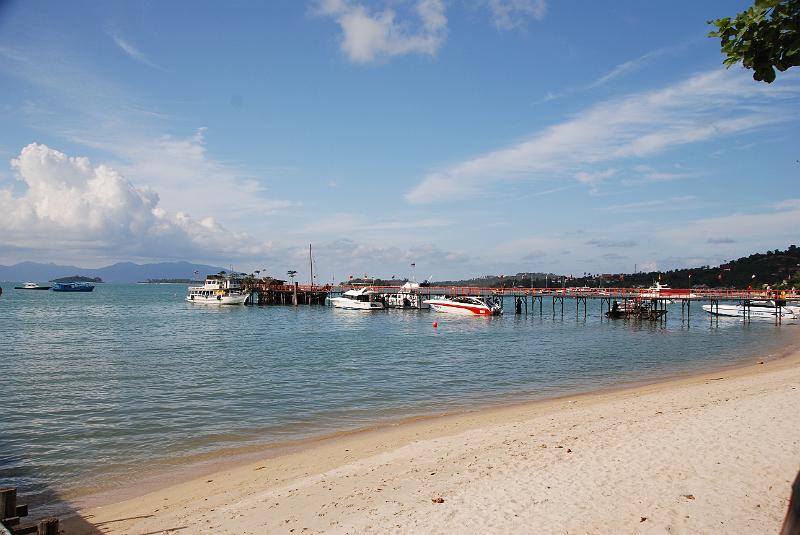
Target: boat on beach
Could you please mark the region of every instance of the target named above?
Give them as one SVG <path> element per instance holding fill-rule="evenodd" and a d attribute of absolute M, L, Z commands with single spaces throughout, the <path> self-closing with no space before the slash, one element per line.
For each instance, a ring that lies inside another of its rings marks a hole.
<path fill-rule="evenodd" d="M 92 284 L 84 282 L 61 282 L 53 284 L 52 291 L 57 292 L 91 292 L 94 290 L 95 286 Z"/>
<path fill-rule="evenodd" d="M 381 310 L 385 309 L 385 305 L 376 292 L 369 288 L 360 288 L 358 289 L 353 289 L 343 292 L 341 296 L 329 298 L 331 305 L 336 308 L 352 310 Z"/>
<path fill-rule="evenodd" d="M 186 300 L 193 303 L 216 305 L 240 305 L 244 304 L 250 296 L 252 292 L 243 290 L 239 279 L 221 274 L 207 276 L 203 286 L 188 287 L 187 291 Z"/>
<path fill-rule="evenodd" d="M 49 290 L 52 286 L 42 286 L 37 283 L 33 282 L 26 282 L 21 286 L 15 286 L 15 289 L 22 290 Z"/>
<path fill-rule="evenodd" d="M 460 296 L 451 298 L 442 296 L 443 297 L 436 297 L 423 301 L 423 304 L 429 305 L 434 311 L 454 314 L 465 315 L 491 316 L 502 314 L 502 304 L 499 299 L 489 298 L 485 299 L 476 297 Z"/>
<path fill-rule="evenodd" d="M 751 301 L 748 305 L 743 303 L 733 304 L 721 304 L 717 305 L 707 304 L 702 305 L 703 310 L 714 316 L 727 317 L 735 317 L 753 319 L 761 319 L 774 320 L 779 316 L 783 319 L 795 320 L 800 318 L 800 306 L 781 305 L 772 300 L 760 300 L 758 301 Z"/>

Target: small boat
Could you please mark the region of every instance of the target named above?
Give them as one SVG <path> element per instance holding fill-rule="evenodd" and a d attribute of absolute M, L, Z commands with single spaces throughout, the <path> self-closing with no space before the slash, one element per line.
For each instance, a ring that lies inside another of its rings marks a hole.
<path fill-rule="evenodd" d="M 24 290 L 49 290 L 52 286 L 41 286 L 37 283 L 33 282 L 26 282 L 21 286 L 16 286 L 15 289 Z"/>
<path fill-rule="evenodd" d="M 442 296 L 443 297 L 435 297 L 422 302 L 428 305 L 436 312 L 441 312 L 464 315 L 471 315 L 490 316 L 502 314 L 502 302 L 498 299 L 486 299 L 475 297 L 460 296 L 450 298 Z"/>
<path fill-rule="evenodd" d="M 92 292 L 95 287 L 93 284 L 84 282 L 60 282 L 54 284 L 51 291 L 58 292 Z"/>
<path fill-rule="evenodd" d="M 653 321 L 661 319 L 665 316 L 667 311 L 653 307 L 651 303 L 647 302 L 625 301 L 620 303 L 615 299 L 610 309 L 604 314 L 611 319 L 630 318 L 640 320 L 646 320 Z"/>
<path fill-rule="evenodd" d="M 641 291 L 639 295 L 643 298 L 676 299 L 686 299 L 695 298 L 698 296 L 690 291 L 692 290 L 673 289 L 669 286 L 661 283 L 657 281 L 650 287 Z M 672 303 L 671 299 L 668 303 Z"/>
<path fill-rule="evenodd" d="M 243 291 L 241 287 L 241 282 L 239 279 L 221 274 L 216 275 L 207 275 L 203 286 L 188 287 L 187 291 L 186 300 L 193 303 L 217 305 L 239 305 L 244 304 L 251 295 L 251 291 Z"/>
<path fill-rule="evenodd" d="M 383 310 L 385 307 L 384 303 L 379 299 L 377 294 L 372 289 L 366 288 L 361 288 L 357 289 L 353 289 L 343 292 L 342 296 L 329 298 L 329 300 L 333 307 L 338 308 L 352 310 Z"/>
<path fill-rule="evenodd" d="M 706 304 L 702 305 L 703 310 L 714 316 L 727 317 L 736 317 L 754 319 L 762 319 L 775 320 L 779 314 L 782 319 L 800 319 L 800 306 L 794 306 L 780 305 L 772 300 L 750 301 L 749 306 L 744 304 L 724 304 L 716 305 Z"/>

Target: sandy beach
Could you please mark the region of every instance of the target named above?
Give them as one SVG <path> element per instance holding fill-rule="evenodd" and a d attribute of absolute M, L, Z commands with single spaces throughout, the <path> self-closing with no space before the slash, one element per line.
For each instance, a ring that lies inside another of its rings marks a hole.
<path fill-rule="evenodd" d="M 750 366 L 615 391 L 574 396 L 455 415 L 445 415 L 313 441 L 294 451 L 163 488 L 123 502 L 79 511 L 81 516 L 65 523 L 67 535 L 98 533 L 121 534 L 185 533 L 218 534 L 325 533 L 777 533 L 783 520 L 792 482 L 800 466 L 800 352 L 794 352 L 783 358 L 763 363 L 756 358 Z"/>

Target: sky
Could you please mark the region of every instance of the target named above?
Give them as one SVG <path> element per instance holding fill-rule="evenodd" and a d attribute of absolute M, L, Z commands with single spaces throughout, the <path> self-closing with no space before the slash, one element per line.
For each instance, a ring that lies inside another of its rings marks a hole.
<path fill-rule="evenodd" d="M 605 273 L 712 265 L 753 252 L 786 247 L 800 238 L 800 124 L 800 71 L 781 73 L 773 84 L 756 83 L 742 67 L 724 68 L 718 41 L 707 37 L 709 19 L 730 16 L 750 5 L 739 1 L 611 2 L 528 0 L 335 0 L 252 2 L 0 1 L 0 264 L 35 261 L 97 267 L 118 261 L 146 262 L 187 260 L 282 275 L 291 268 L 308 281 L 308 246 L 313 245 L 316 282 L 343 281 L 349 276 L 447 279 L 518 272 Z"/>

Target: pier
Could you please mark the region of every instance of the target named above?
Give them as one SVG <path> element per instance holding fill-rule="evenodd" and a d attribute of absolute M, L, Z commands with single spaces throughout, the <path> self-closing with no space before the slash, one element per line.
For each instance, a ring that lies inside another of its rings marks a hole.
<path fill-rule="evenodd" d="M 464 286 L 422 286 L 413 292 L 423 300 L 436 296 L 447 296 L 498 297 L 512 299 L 515 314 L 543 314 L 547 308 L 551 313 L 564 315 L 566 301 L 574 301 L 576 314 L 586 316 L 589 301 L 599 302 L 601 313 L 610 311 L 615 301 L 625 308 L 629 306 L 647 306 L 658 319 L 664 319 L 669 302 L 681 302 L 681 316 L 688 318 L 692 303 L 703 303 L 711 305 L 712 309 L 718 308 L 721 302 L 736 302 L 745 309 L 745 319 L 749 319 L 750 306 L 755 301 L 775 301 L 776 321 L 781 322 L 780 306 L 788 300 L 800 300 L 800 292 L 796 290 L 715 289 L 705 288 L 670 289 L 658 293 L 650 288 L 579 288 L 571 287 L 549 288 L 533 288 L 515 287 L 499 288 Z M 355 286 L 349 285 L 336 285 L 314 286 L 295 283 L 294 285 L 277 284 L 250 287 L 258 293 L 253 304 L 267 305 L 272 304 L 291 305 L 308 304 L 325 305 L 327 297 L 339 295 Z M 388 286 L 374 285 L 369 287 L 383 296 L 399 293 L 399 286 Z"/>
<path fill-rule="evenodd" d="M 22 524 L 21 519 L 28 516 L 28 506 L 24 504 L 17 504 L 17 489 L 13 487 L 0 488 L 0 535 L 21 535 L 25 534 L 48 535 L 59 535 L 59 520 L 56 518 L 47 518 L 39 520 L 36 524 Z"/>

